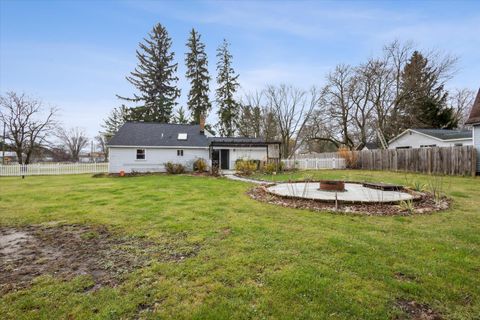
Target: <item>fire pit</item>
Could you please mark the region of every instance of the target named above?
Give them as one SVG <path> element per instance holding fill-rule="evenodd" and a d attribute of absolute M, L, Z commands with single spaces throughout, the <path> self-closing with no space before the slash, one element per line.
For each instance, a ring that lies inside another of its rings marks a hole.
<path fill-rule="evenodd" d="M 326 191 L 334 191 L 341 192 L 345 191 L 345 185 L 344 181 L 332 180 L 320 180 L 320 186 L 319 190 Z"/>

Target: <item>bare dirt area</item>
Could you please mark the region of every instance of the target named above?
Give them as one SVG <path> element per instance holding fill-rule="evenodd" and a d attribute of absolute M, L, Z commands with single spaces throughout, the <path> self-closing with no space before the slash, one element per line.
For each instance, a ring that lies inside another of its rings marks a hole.
<path fill-rule="evenodd" d="M 114 236 L 105 227 L 80 225 L 63 225 L 61 226 L 42 226 L 10 227 L 0 226 L 0 293 L 4 294 L 10 291 L 27 287 L 35 277 L 48 274 L 67 280 L 79 275 L 91 275 L 95 283 L 94 290 L 101 286 L 114 286 L 120 283 L 124 275 L 136 269 L 147 265 L 152 261 L 180 261 L 198 253 L 199 247 L 176 249 L 175 247 L 164 243 L 156 243 L 139 238 Z"/>
<path fill-rule="evenodd" d="M 426 304 L 422 304 L 415 301 L 410 301 L 402 299 L 398 299 L 396 303 L 397 307 L 404 312 L 404 316 L 402 318 L 401 316 L 394 318 L 398 320 L 404 319 L 423 320 L 440 320 L 444 318 L 437 312 L 431 308 Z"/>
<path fill-rule="evenodd" d="M 314 211 L 327 211 L 335 213 L 339 213 L 359 215 L 369 215 L 392 216 L 398 215 L 403 216 L 415 214 L 424 214 L 447 209 L 451 202 L 445 197 L 436 200 L 431 194 L 426 192 L 422 193 L 416 193 L 416 199 L 411 202 L 411 206 L 407 207 L 396 204 L 382 203 L 339 203 L 337 209 L 334 202 L 325 202 L 320 200 L 302 199 L 295 197 L 281 196 L 270 193 L 266 188 L 268 184 L 251 188 L 247 193 L 250 197 L 256 200 L 285 207 L 300 209 L 306 209 Z"/>

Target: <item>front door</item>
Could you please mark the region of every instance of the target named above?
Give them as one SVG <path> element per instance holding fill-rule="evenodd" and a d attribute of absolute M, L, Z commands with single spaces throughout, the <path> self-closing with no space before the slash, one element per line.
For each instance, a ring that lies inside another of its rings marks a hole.
<path fill-rule="evenodd" d="M 229 149 L 221 149 L 220 151 L 220 155 L 221 169 L 224 170 L 229 170 Z"/>

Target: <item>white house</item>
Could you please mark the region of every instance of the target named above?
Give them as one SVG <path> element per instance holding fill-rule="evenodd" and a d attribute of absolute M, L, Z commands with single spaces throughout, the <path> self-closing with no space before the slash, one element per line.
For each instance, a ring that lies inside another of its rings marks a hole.
<path fill-rule="evenodd" d="M 198 125 L 170 124 L 148 122 L 126 122 L 109 142 L 109 172 L 113 173 L 138 171 L 143 172 L 160 172 L 165 171 L 164 164 L 168 162 L 179 163 L 185 166 L 187 170 L 192 170 L 194 161 L 200 158 L 205 159 L 210 166 L 214 165 L 223 170 L 233 170 L 236 160 L 243 159 L 266 161 L 273 158 L 279 159 L 280 143 L 274 141 L 268 142 L 259 138 L 246 138 L 214 137 L 204 129 L 204 124 Z"/>
<path fill-rule="evenodd" d="M 459 130 L 437 129 L 408 129 L 389 141 L 389 149 L 423 148 L 426 147 L 444 147 L 459 146 L 472 145 L 472 130 Z"/>
<path fill-rule="evenodd" d="M 477 173 L 480 173 L 480 90 L 479 88 L 475 101 L 473 105 L 468 119 L 465 124 L 472 125 L 473 127 L 473 145 L 475 146 L 477 153 Z"/>

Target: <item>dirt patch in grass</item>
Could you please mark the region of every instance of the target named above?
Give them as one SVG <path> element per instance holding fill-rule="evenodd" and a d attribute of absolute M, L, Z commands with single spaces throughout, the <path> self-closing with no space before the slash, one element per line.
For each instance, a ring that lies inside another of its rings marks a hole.
<path fill-rule="evenodd" d="M 300 209 L 306 209 L 314 211 L 326 211 L 335 213 L 339 213 L 359 215 L 364 215 L 397 216 L 397 215 L 406 216 L 414 214 L 424 214 L 447 209 L 451 202 L 445 197 L 436 201 L 434 197 L 429 193 L 425 192 L 421 193 L 416 193 L 416 199 L 412 202 L 411 207 L 407 208 L 398 204 L 380 203 L 339 203 L 337 209 L 334 202 L 324 202 L 319 200 L 303 199 L 289 197 L 285 197 L 273 194 L 267 191 L 268 184 L 251 188 L 247 193 L 250 197 L 256 200 L 285 207 Z"/>
<path fill-rule="evenodd" d="M 64 225 L 60 226 L 52 226 L 0 227 L 0 293 L 4 293 L 29 286 L 31 282 L 35 277 L 48 274 L 67 280 L 79 275 L 92 275 L 95 284 L 91 289 L 95 289 L 101 286 L 114 286 L 120 283 L 126 274 L 136 269 L 147 265 L 152 261 L 179 261 L 197 254 L 199 247 L 186 247 L 176 248 L 174 244 L 153 242 L 140 238 L 115 236 L 104 227 L 98 226 L 74 225 Z"/>
<path fill-rule="evenodd" d="M 399 299 L 395 302 L 397 307 L 404 312 L 404 316 L 398 316 L 394 319 L 404 319 L 425 320 L 439 320 L 443 319 L 441 315 L 426 304 L 421 304 L 415 301 L 411 301 L 403 299 Z"/>

